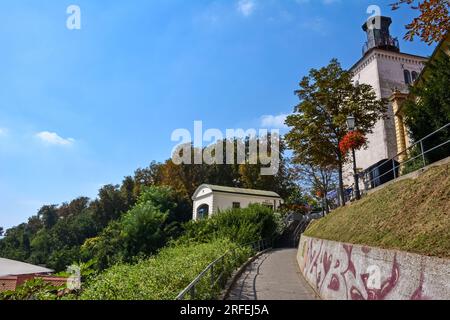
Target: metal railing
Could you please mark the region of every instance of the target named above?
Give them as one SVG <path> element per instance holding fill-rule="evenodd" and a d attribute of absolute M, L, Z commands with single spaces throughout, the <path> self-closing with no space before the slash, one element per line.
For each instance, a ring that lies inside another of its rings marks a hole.
<path fill-rule="evenodd" d="M 373 48 L 380 47 L 388 47 L 395 48 L 399 50 L 400 50 L 400 47 L 398 38 L 395 38 L 391 36 L 387 37 L 389 38 L 377 39 L 373 39 L 370 41 L 366 41 L 364 44 L 362 51 L 363 55 Z"/>
<path fill-rule="evenodd" d="M 188 296 L 190 300 L 195 300 L 197 296 L 197 286 L 207 277 L 209 277 L 209 283 L 210 289 L 214 290 L 214 288 L 221 288 L 224 286 L 228 276 L 226 266 L 227 268 L 227 263 L 234 268 L 239 267 L 237 253 L 238 248 L 227 251 L 224 255 L 223 255 L 215 260 L 210 264 L 176 297 L 176 300 L 185 300 Z M 242 245 L 239 247 L 251 247 L 254 251 L 258 253 L 268 249 L 273 248 L 275 238 L 268 239 L 265 239 Z"/>
<path fill-rule="evenodd" d="M 294 232 L 293 245 L 296 248 L 300 240 L 301 234 L 304 233 L 307 228 L 313 219 L 309 218 L 310 217 L 305 217 L 298 225 Z"/>
<path fill-rule="evenodd" d="M 406 165 L 414 163 L 413 170 L 406 173 L 410 173 L 422 169 L 435 162 L 440 160 L 431 161 L 427 160 L 427 155 L 432 152 L 447 145 L 450 147 L 450 138 L 443 142 L 426 150 L 423 143 L 427 140 L 446 130 L 450 130 L 450 122 L 448 124 L 428 135 L 419 141 L 413 144 L 394 157 L 383 162 L 373 169 L 369 171 L 365 171 L 362 176 L 364 184 L 364 192 L 366 193 L 370 190 L 380 186 L 388 182 L 396 179 L 404 175 L 405 173 Z M 391 168 L 391 169 L 379 175 L 374 175 L 384 168 Z M 450 153 L 450 149 L 446 151 L 448 157 Z M 418 154 L 413 154 L 415 150 Z M 407 159 L 403 161 L 402 159 Z"/>

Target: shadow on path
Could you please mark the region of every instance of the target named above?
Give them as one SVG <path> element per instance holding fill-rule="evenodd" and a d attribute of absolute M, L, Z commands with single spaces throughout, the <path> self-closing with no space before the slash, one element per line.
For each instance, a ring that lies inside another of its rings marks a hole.
<path fill-rule="evenodd" d="M 249 300 L 316 300 L 317 297 L 315 293 L 305 280 L 301 274 L 297 264 L 296 257 L 297 249 L 277 249 L 264 254 L 259 257 L 249 265 L 231 289 L 228 300 L 238 300 L 242 301 Z"/>

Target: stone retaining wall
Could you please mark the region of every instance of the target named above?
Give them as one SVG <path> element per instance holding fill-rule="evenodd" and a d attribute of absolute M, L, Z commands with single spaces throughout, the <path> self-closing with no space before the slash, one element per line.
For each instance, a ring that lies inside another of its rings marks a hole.
<path fill-rule="evenodd" d="M 301 271 L 308 282 L 323 299 L 336 300 L 407 300 L 450 299 L 450 260 L 423 256 L 400 251 L 389 250 L 342 243 L 302 236 L 299 247 L 297 258 Z"/>

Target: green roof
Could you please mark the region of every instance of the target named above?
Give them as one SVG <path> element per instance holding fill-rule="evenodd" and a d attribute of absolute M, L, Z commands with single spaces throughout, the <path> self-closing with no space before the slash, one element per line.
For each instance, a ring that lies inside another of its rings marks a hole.
<path fill-rule="evenodd" d="M 276 198 L 281 198 L 280 195 L 272 191 L 257 190 L 229 187 L 220 186 L 214 185 L 205 184 L 200 187 L 200 188 L 205 187 L 207 187 L 214 191 L 219 192 L 238 194 L 269 197 Z"/>

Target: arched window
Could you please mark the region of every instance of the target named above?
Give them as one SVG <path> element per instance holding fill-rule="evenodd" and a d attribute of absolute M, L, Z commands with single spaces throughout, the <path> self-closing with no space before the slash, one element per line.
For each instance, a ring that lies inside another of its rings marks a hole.
<path fill-rule="evenodd" d="M 405 84 L 410 85 L 411 83 L 411 75 L 409 71 L 408 70 L 404 70 L 404 76 Z"/>
<path fill-rule="evenodd" d="M 209 205 L 205 204 L 202 204 L 197 210 L 197 219 L 204 219 L 208 218 L 209 214 Z"/>
<path fill-rule="evenodd" d="M 418 73 L 415 71 L 413 71 L 412 74 L 412 82 L 415 82 L 418 78 Z"/>

